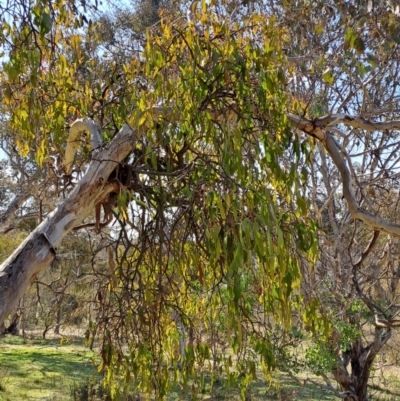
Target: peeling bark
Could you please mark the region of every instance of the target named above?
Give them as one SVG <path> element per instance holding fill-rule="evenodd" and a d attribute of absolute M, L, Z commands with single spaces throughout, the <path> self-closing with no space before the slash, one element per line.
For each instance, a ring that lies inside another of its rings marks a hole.
<path fill-rule="evenodd" d="M 115 188 L 115 184 L 108 182 L 109 177 L 116 167 L 131 151 L 135 145 L 136 133 L 127 123 L 108 145 L 93 152 L 93 157 L 87 172 L 65 201 L 54 210 L 25 240 L 17 249 L 0 267 L 0 326 L 13 309 L 17 307 L 18 302 L 35 276 L 43 270 L 47 268 L 56 255 L 57 247 L 63 238 L 86 217 L 92 212 L 96 204 L 108 196 Z"/>

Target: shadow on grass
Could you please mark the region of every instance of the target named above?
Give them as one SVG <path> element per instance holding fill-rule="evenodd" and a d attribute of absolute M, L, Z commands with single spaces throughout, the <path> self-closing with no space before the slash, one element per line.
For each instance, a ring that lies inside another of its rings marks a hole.
<path fill-rule="evenodd" d="M 91 362 L 92 353 L 83 347 L 83 338 L 72 338 L 66 343 L 60 344 L 60 339 L 51 339 L 47 340 L 37 339 L 26 341 L 21 337 L 8 336 L 0 338 L 0 401 L 23 400 L 51 400 L 64 401 L 71 400 L 71 390 L 93 379 L 95 383 L 100 378 Z M 296 382 L 285 374 L 279 374 L 277 382 L 269 383 L 263 379 L 259 379 L 251 384 L 246 394 L 252 401 L 270 400 L 285 401 L 293 400 L 312 401 L 331 401 L 336 399 L 332 393 L 322 389 L 316 385 L 309 385 L 302 387 Z M 196 393 L 196 399 L 203 400 L 240 400 L 240 385 L 228 386 L 226 380 L 220 379 L 211 387 L 210 378 L 206 376 L 202 383 L 190 383 L 184 388 L 176 387 L 168 400 L 192 400 Z M 371 386 L 371 390 L 375 390 L 374 399 L 385 401 L 399 399 L 398 386 L 389 389 L 378 386 Z"/>
<path fill-rule="evenodd" d="M 36 340 L 25 343 L 23 338 L 19 337 L 8 336 L 0 338 L 0 368 L 2 372 L 2 381 L 3 393 L 6 397 L 0 396 L 0 400 L 18 400 L 22 399 L 31 400 L 42 400 L 46 399 L 65 400 L 70 399 L 70 388 L 76 384 L 84 382 L 90 378 L 99 376 L 91 361 L 91 353 L 82 347 L 83 341 L 70 342 L 66 345 L 60 345 L 60 341 L 56 339 L 46 340 Z"/>
<path fill-rule="evenodd" d="M 57 353 L 52 351 L 42 352 L 38 352 L 32 350 L 32 352 L 27 351 L 15 352 L 8 352 L 4 354 L 0 354 L 0 365 L 11 369 L 16 375 L 21 376 L 32 373 L 32 369 L 41 371 L 44 377 L 49 373 L 57 373 L 60 375 L 67 375 L 75 374 L 80 375 L 85 374 L 85 371 L 92 372 L 93 367 L 88 359 L 86 364 L 82 357 L 65 353 Z"/>

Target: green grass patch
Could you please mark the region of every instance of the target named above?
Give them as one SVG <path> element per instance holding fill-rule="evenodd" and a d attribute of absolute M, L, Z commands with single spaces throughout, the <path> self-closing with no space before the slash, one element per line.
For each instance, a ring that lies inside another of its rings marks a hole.
<path fill-rule="evenodd" d="M 59 401 L 71 400 L 71 389 L 98 375 L 91 361 L 93 353 L 85 349 L 82 340 L 72 340 L 62 343 L 58 340 L 36 340 L 26 343 L 22 337 L 7 336 L 0 339 L 0 401 L 35 400 Z"/>

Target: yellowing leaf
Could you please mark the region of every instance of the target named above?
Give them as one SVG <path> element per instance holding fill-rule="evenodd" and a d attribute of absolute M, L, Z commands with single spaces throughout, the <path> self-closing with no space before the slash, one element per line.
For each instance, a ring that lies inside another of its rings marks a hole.
<path fill-rule="evenodd" d="M 60 62 L 60 71 L 63 76 L 65 72 L 67 67 L 67 62 L 65 56 L 61 54 L 59 58 Z"/>
<path fill-rule="evenodd" d="M 319 25 L 316 25 L 314 30 L 317 35 L 319 35 L 323 33 L 324 33 L 324 27 L 322 25 L 318 24 Z"/>
<path fill-rule="evenodd" d="M 334 77 L 332 72 L 330 68 L 329 68 L 325 70 L 322 76 L 323 80 L 327 83 L 331 85 L 334 83 Z"/>

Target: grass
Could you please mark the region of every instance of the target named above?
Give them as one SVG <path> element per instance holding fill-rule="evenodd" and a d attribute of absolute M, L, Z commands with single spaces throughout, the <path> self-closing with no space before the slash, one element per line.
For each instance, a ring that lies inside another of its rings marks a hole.
<path fill-rule="evenodd" d="M 24 343 L 24 339 L 20 337 L 7 336 L 0 339 L 0 401 L 30 400 L 62 401 L 71 400 L 71 388 L 84 382 L 97 374 L 91 362 L 92 353 L 84 349 L 82 340 L 72 340 L 61 345 L 60 340 L 35 340 L 29 343 Z"/>
<path fill-rule="evenodd" d="M 25 342 L 22 337 L 8 336 L 0 338 L 0 401 L 17 401 L 21 400 L 34 401 L 73 401 L 72 388 L 79 388 L 85 383 L 94 383 L 99 377 L 92 363 L 93 354 L 84 347 L 82 339 L 76 337 L 67 342 L 62 343 L 56 339 L 50 339 L 46 340 L 38 339 Z M 280 374 L 276 382 L 268 383 L 261 379 L 251 385 L 246 394 L 246 400 L 257 401 L 265 400 L 286 401 L 294 400 L 315 401 L 332 401 L 336 399 L 333 394 L 322 389 L 316 385 L 300 386 L 287 375 Z M 168 401 L 182 400 L 189 401 L 197 399 L 207 401 L 227 400 L 232 401 L 241 400 L 239 388 L 227 388 L 222 380 L 214 385 L 212 396 L 208 394 L 198 394 L 195 398 L 191 393 L 191 389 L 181 390 L 177 389 L 168 397 Z M 371 391 L 374 395 L 373 399 L 380 401 L 392 401 L 400 399 L 400 382 L 398 378 L 399 369 L 397 367 L 393 372 L 387 371 L 385 378 L 378 376 L 372 380 Z"/>
<path fill-rule="evenodd" d="M 303 400 L 304 401 L 332 401 L 336 399 L 330 392 L 322 390 L 317 386 L 310 386 L 302 387 L 285 375 L 281 374 L 278 380 L 272 383 L 268 383 L 264 380 L 259 380 L 251 385 L 246 394 L 245 401 L 260 401 L 264 400 L 287 401 Z M 241 400 L 240 392 L 238 388 L 228 388 L 221 382 L 214 385 L 212 396 L 208 395 L 200 396 L 197 399 L 205 401 L 237 401 Z M 183 400 L 195 400 L 188 392 L 177 393 L 171 394 L 168 400 L 174 401 Z"/>

